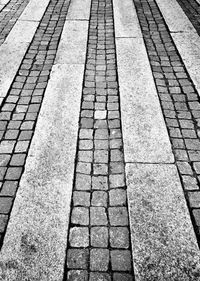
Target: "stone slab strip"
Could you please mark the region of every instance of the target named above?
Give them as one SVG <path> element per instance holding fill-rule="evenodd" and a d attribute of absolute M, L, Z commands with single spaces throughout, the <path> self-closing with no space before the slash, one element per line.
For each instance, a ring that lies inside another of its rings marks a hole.
<path fill-rule="evenodd" d="M 62 32 L 66 35 L 61 39 L 60 43 L 56 58 L 55 63 L 68 64 L 84 64 L 85 62 L 85 53 L 87 42 L 88 21 L 74 20 L 68 20 L 68 22 L 65 26 Z"/>
<path fill-rule="evenodd" d="M 43 12 L 40 16 L 36 22 L 32 22 L 26 21 L 20 22 L 24 14 L 23 13 L 19 20 L 13 28 L 7 37 L 4 44 L 0 46 L 0 54 L 1 52 L 0 61 L 0 65 L 4 65 L 0 69 L 0 106 L 5 96 L 6 96 L 9 89 L 18 69 L 23 58 L 27 50 L 28 46 L 31 41 L 34 34 L 38 26 L 40 20 L 45 10 L 49 0 L 45 0 L 43 4 L 41 11 Z M 27 7 L 33 14 L 35 7 L 29 7 L 29 4 Z M 33 18 L 30 16 L 29 20 Z"/>
<path fill-rule="evenodd" d="M 23 13 L 19 19 L 19 20 L 26 21 L 30 21 L 28 20 L 35 21 L 40 21 L 41 18 L 44 13 L 45 10 L 49 2 L 49 0 L 38 1 L 36 0 L 31 0 L 27 6 Z"/>
<path fill-rule="evenodd" d="M 81 2 L 78 0 L 73 0 L 69 8 L 67 19 L 68 20 L 89 20 L 90 10 L 90 8 L 91 0 L 82 0 Z"/>
<path fill-rule="evenodd" d="M 74 161 L 76 146 L 77 131 L 81 92 L 84 65 L 67 65 L 54 65 L 51 75 L 45 94 L 40 114 L 26 164 L 25 171 L 22 177 L 10 219 L 0 257 L 1 277 L 5 276 L 3 280 L 27 280 L 62 281 L 63 273 L 67 236 L 68 219 L 70 209 L 71 195 L 74 167 Z M 13 267 L 8 265 L 12 263 Z"/>
<path fill-rule="evenodd" d="M 174 158 L 172 152 L 170 143 L 160 106 L 158 97 L 147 56 L 143 40 L 142 38 L 117 38 L 116 43 L 117 50 L 118 68 L 119 81 L 121 97 L 122 125 L 124 140 L 125 162 L 136 162 L 159 163 L 174 163 Z"/>
<path fill-rule="evenodd" d="M 115 24 L 115 34 L 116 38 L 121 37 L 142 37 L 139 24 L 132 0 L 122 1 L 118 0 L 114 0 L 113 3 L 114 12 Z"/>
<path fill-rule="evenodd" d="M 142 281 L 151 280 L 170 281 L 177 280 L 181 281 L 200 280 L 200 253 L 192 225 L 177 171 L 175 165 L 149 164 L 126 164 L 126 170 L 128 193 L 129 210 L 131 229 L 133 257 L 134 261 L 135 281 Z"/>

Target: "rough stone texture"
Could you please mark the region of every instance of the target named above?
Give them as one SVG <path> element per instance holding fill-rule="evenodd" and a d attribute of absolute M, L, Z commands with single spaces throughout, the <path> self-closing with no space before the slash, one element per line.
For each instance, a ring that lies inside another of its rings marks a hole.
<path fill-rule="evenodd" d="M 114 0 L 113 3 L 114 7 L 115 27 L 115 36 L 118 37 L 133 37 L 137 36 L 138 37 L 142 37 L 140 28 L 136 13 L 133 4 L 133 2 L 129 0 L 124 2 L 122 2 L 119 0 Z"/>
<path fill-rule="evenodd" d="M 157 162 L 172 163 L 174 160 L 173 156 L 171 152 L 171 147 L 165 125 L 162 115 L 156 90 L 149 64 L 148 59 L 142 38 L 138 38 L 134 39 L 130 38 L 125 40 L 118 38 L 116 41 L 117 49 L 118 65 L 119 81 L 120 85 L 121 101 L 122 122 L 124 142 L 125 160 L 127 162 L 148 162 L 153 163 Z"/>
<path fill-rule="evenodd" d="M 76 143 L 78 118 L 83 72 L 83 66 L 61 65 L 56 65 L 53 69 L 49 83 L 45 95 L 40 115 L 27 160 L 25 173 L 23 175 L 12 212 L 0 256 L 1 265 L 5 274 L 12 280 L 27 278 L 31 279 L 56 280 L 62 280 L 65 256 L 65 247 L 67 240 L 68 214 L 70 210 L 70 203 L 74 166 L 74 162 Z M 14 270 L 6 265 L 11 259 L 16 265 Z M 29 262 L 25 263 L 28 258 Z"/>
<path fill-rule="evenodd" d="M 133 244 L 132 248 L 136 280 L 151 280 L 159 276 L 160 280 L 191 280 L 200 278 L 200 271 L 199 267 L 200 261 L 200 255 L 198 247 L 183 193 L 175 165 L 138 164 L 128 164 L 126 168 L 127 176 L 129 208 L 130 216 L 131 232 Z M 185 271 L 185 267 L 190 270 Z"/>

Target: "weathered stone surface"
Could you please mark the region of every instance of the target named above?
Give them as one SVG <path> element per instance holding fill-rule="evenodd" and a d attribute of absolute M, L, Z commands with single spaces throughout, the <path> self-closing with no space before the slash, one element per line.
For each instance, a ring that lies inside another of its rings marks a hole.
<path fill-rule="evenodd" d="M 200 255 L 196 239 L 185 200 L 177 171 L 175 165 L 141 164 L 128 164 L 126 167 L 127 177 L 128 195 L 130 218 L 132 242 L 132 246 L 134 265 L 134 269 L 136 280 L 152 280 L 159 276 L 160 280 L 198 280 L 200 277 Z M 185 268 L 189 269 L 187 272 Z"/>
<path fill-rule="evenodd" d="M 76 20 L 74 21 L 68 21 L 63 30 L 63 37 L 61 37 L 60 46 L 59 50 L 58 50 L 55 62 L 56 63 L 64 64 L 69 63 L 73 64 L 78 63 L 78 64 L 83 63 L 84 65 L 85 61 L 85 52 L 87 40 L 88 21 L 82 21 L 80 22 Z"/>
<path fill-rule="evenodd" d="M 90 8 L 91 0 L 85 0 L 81 1 L 81 6 L 80 3 L 78 0 L 75 0 L 71 2 L 68 12 L 67 16 L 67 20 L 74 20 L 74 19 L 78 20 L 80 19 L 84 20 L 89 20 L 90 10 Z"/>
<path fill-rule="evenodd" d="M 136 13 L 135 11 L 133 2 L 130 0 L 126 1 L 114 0 L 113 3 L 115 22 L 115 36 L 118 37 L 142 37 L 139 24 Z"/>
<path fill-rule="evenodd" d="M 171 163 L 175 160 L 171 151 L 171 146 L 162 114 L 156 90 L 146 52 L 142 38 L 128 39 L 117 39 L 116 41 L 117 48 L 118 66 L 119 81 L 121 101 L 122 127 L 123 131 L 125 160 L 127 162 L 158 162 Z"/>
<path fill-rule="evenodd" d="M 68 215 L 70 211 L 71 193 L 73 181 L 74 163 L 78 125 L 83 69 L 83 65 L 58 65 L 53 67 L 49 84 L 46 91 L 41 110 L 27 160 L 25 172 L 22 177 L 13 208 L 0 256 L 0 261 L 3 268 L 3 273 L 12 280 L 35 279 L 62 280 L 65 260 L 68 224 Z M 11 260 L 16 264 L 14 269 L 6 266 L 7 262 Z"/>

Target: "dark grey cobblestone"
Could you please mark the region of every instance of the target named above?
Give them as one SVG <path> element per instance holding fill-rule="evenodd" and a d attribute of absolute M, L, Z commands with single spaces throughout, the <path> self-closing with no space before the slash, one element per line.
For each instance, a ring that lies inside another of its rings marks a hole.
<path fill-rule="evenodd" d="M 89 23 L 89 32 L 83 89 L 80 116 L 74 186 L 72 197 L 72 209 L 70 218 L 68 242 L 65 275 L 64 280 L 85 280 L 89 281 L 134 280 L 132 262 L 131 247 L 125 178 L 124 159 L 120 114 L 120 103 L 117 76 L 117 68 L 115 44 L 113 16 L 112 0 L 92 0 L 91 9 L 91 15 Z M 89 245 L 88 242 L 88 234 L 87 229 L 89 229 Z M 80 231 L 84 226 L 84 232 Z M 82 269 L 87 269 L 87 273 Z M 83 263 L 80 262 L 82 257 Z"/>
<path fill-rule="evenodd" d="M 168 30 L 168 28 L 156 3 L 154 0 L 134 0 L 134 2 L 141 27 L 155 82 L 160 100 L 163 113 L 169 134 L 177 166 L 181 179 L 187 202 L 197 237 L 198 242 L 200 245 L 200 230 L 199 226 L 200 216 L 200 163 L 200 133 L 200 124 L 199 120 L 200 116 L 200 99 L 195 87 L 185 67 Z M 194 25 L 200 35 L 199 20 L 200 5 L 194 0 L 177 0 L 191 20 L 196 17 Z"/>
<path fill-rule="evenodd" d="M 2 245 L 9 217 L 22 173 L 23 173 L 26 159 L 35 127 L 44 94 L 53 64 L 61 34 L 64 24 L 69 5 L 69 1 L 63 0 L 50 0 L 50 1 L 26 53 L 18 70 L 8 93 L 4 100 L 0 109 L 0 219 L 0 235 L 0 246 Z M 19 16 L 29 1 L 27 0 L 11 0 L 0 13 L 0 45 L 5 38 Z M 7 28 L 4 30 L 4 25 Z"/>
<path fill-rule="evenodd" d="M 29 2 L 31 0 L 10 0 L 4 7 L 1 11 L 0 9 L 0 45 L 2 45 L 6 38 L 18 19 L 22 13 Z M 22 77 L 22 81 L 24 81 L 23 79 Z"/>

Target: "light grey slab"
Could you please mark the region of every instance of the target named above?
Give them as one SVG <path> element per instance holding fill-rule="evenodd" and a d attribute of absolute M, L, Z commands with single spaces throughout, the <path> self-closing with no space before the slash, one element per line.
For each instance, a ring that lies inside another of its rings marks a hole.
<path fill-rule="evenodd" d="M 38 26 L 38 22 L 26 21 L 17 21 L 16 23 L 7 37 L 5 41 L 5 43 L 14 45 L 15 44 L 28 42 L 29 43 L 31 42 L 36 30 Z"/>
<path fill-rule="evenodd" d="M 1 5 L 5 6 L 10 0 L 0 0 L 0 5 Z"/>
<path fill-rule="evenodd" d="M 88 22 L 86 21 L 78 21 L 80 20 L 75 21 L 71 20 L 73 21 L 66 21 L 62 34 L 62 36 L 59 45 L 59 49 L 56 56 L 55 63 L 64 64 L 81 64 L 85 63 L 85 56 L 87 41 L 88 26 Z"/>
<path fill-rule="evenodd" d="M 66 20 L 67 19 L 76 19 L 89 20 L 90 12 L 90 10 L 91 0 L 75 0 L 71 1 L 68 12 Z"/>
<path fill-rule="evenodd" d="M 23 12 L 19 19 L 20 20 L 25 21 L 23 20 L 36 21 L 40 21 L 40 20 L 43 15 L 50 0 L 45 0 L 41 1 L 35 0 L 30 0 L 30 1 Z"/>
<path fill-rule="evenodd" d="M 122 125 L 124 144 L 125 161 L 129 162 L 172 163 L 174 160 L 168 135 L 161 110 L 160 105 L 151 70 L 144 45 L 143 39 L 139 38 L 125 38 L 116 40 L 117 51 L 118 69 L 121 104 Z"/>
<path fill-rule="evenodd" d="M 115 30 L 115 36 L 118 37 L 142 37 L 140 26 L 134 6 L 133 1 L 131 0 L 124 1 L 118 0 L 114 0 L 113 3 L 114 10 Z"/>
<path fill-rule="evenodd" d="M 62 281 L 63 277 L 68 225 L 72 188 L 78 126 L 78 122 L 82 87 L 82 82 L 84 67 L 83 65 L 57 65 L 53 67 L 50 81 L 46 90 L 40 114 L 26 163 L 25 171 L 20 182 L 20 186 L 16 197 L 7 230 L 4 242 L 0 255 L 0 267 L 5 277 L 3 280 L 22 281 L 28 280 L 57 281 Z"/>
<path fill-rule="evenodd" d="M 188 33 L 194 32 L 194 28 L 192 24 L 188 19 L 184 12 L 176 0 L 156 0 L 157 3 L 166 22 L 171 32 L 177 32 L 181 31 L 184 32 L 190 32 Z"/>
<path fill-rule="evenodd" d="M 169 164 L 128 164 L 126 167 L 126 172 L 128 192 L 128 199 L 133 256 L 135 279 L 137 281 L 157 280 L 162 281 L 173 281 L 177 280 L 182 281 L 200 280 L 200 253 L 189 214 L 177 171 L 175 165 Z"/>

